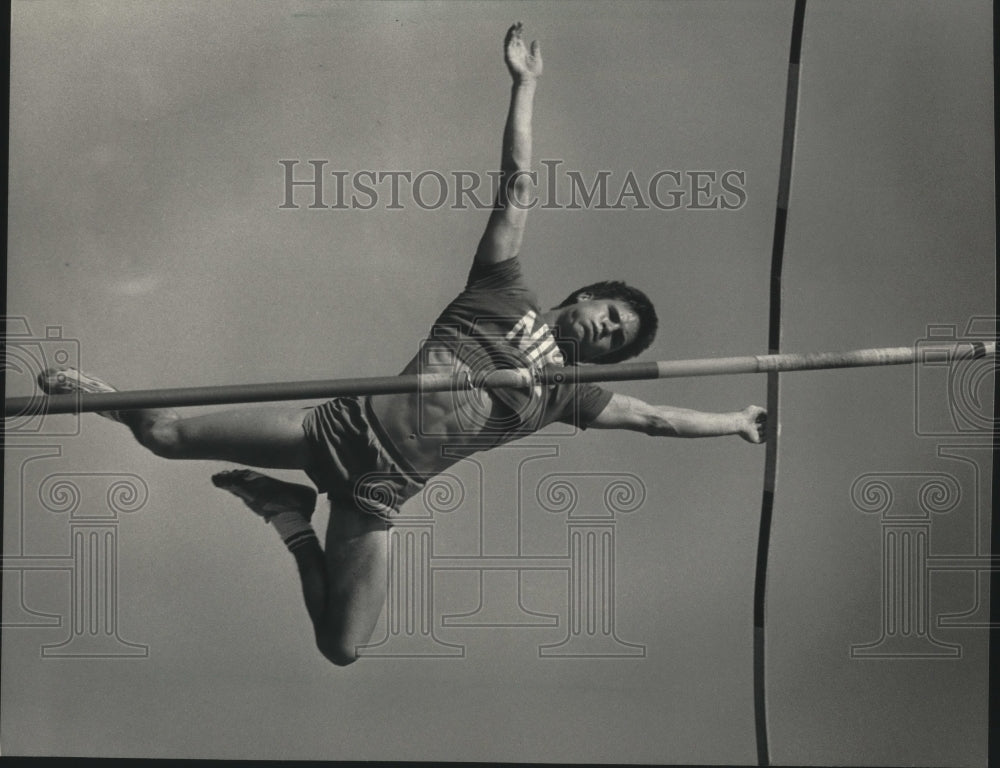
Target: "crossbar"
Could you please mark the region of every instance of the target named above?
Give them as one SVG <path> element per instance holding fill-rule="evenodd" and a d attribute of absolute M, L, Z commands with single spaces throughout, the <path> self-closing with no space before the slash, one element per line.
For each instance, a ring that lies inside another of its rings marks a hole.
<path fill-rule="evenodd" d="M 996 355 L 996 342 L 962 342 L 951 344 L 933 344 L 910 347 L 878 348 L 826 353 L 799 353 L 559 367 L 540 369 L 498 369 L 479 375 L 427 374 L 236 385 L 137 390 L 95 394 L 88 393 L 13 397 L 5 401 L 4 418 L 36 414 L 52 414 L 318 399 L 346 396 L 456 391 L 478 388 L 523 388 L 536 384 L 583 383 L 677 378 L 912 364 L 921 361 L 950 362 Z"/>

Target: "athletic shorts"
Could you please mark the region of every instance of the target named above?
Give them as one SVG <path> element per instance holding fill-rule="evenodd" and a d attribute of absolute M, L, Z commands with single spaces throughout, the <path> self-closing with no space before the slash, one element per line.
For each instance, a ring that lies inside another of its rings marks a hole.
<path fill-rule="evenodd" d="M 373 514 L 391 524 L 403 502 L 420 492 L 426 483 L 401 457 L 391 452 L 391 441 L 379 437 L 380 429 L 374 418 L 369 416 L 367 399 L 340 397 L 310 409 L 302 423 L 312 455 L 311 466 L 305 471 L 321 493 L 326 493 L 332 502 L 349 504 L 362 511 Z"/>

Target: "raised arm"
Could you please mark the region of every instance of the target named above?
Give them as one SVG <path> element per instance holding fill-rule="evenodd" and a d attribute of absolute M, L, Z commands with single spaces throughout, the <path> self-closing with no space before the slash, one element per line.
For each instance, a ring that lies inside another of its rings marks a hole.
<path fill-rule="evenodd" d="M 521 38 L 522 25 L 518 22 L 508 30 L 504 43 L 505 61 L 513 80 L 510 103 L 503 138 L 500 176 L 496 200 L 485 231 L 480 241 L 475 258 L 478 263 L 491 264 L 512 258 L 519 253 L 533 183 L 528 175 L 531 170 L 531 121 L 536 82 L 542 71 L 542 60 L 538 42 L 533 42 L 529 53 Z"/>
<path fill-rule="evenodd" d="M 597 418 L 588 425 L 592 428 L 614 428 L 634 430 L 655 436 L 686 437 L 709 437 L 729 435 L 738 435 L 750 443 L 762 443 L 765 437 L 766 423 L 766 411 L 758 406 L 750 406 L 740 411 L 724 413 L 708 413 L 668 406 L 652 405 L 636 398 L 615 393 L 609 403 Z"/>

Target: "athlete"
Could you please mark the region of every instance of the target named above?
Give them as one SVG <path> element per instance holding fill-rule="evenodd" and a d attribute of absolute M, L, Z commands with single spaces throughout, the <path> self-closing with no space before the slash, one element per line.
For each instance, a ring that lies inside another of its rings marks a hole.
<path fill-rule="evenodd" d="M 618 282 L 598 283 L 576 291 L 557 307 L 543 311 L 522 278 L 519 254 L 526 217 L 531 148 L 532 103 L 543 63 L 538 43 L 525 47 L 520 23 L 508 29 L 503 52 L 514 84 L 503 139 L 500 183 L 495 204 L 477 249 L 465 290 L 444 310 L 404 373 L 465 373 L 473 383 L 485 372 L 498 368 L 567 366 L 565 383 L 488 391 L 474 386 L 464 391 L 336 398 L 313 408 L 278 406 L 240 409 L 182 418 L 172 408 L 101 413 L 127 426 L 142 445 L 164 458 L 223 460 L 249 466 L 304 470 L 315 487 L 288 483 L 245 468 L 213 476 L 214 484 L 236 495 L 275 528 L 295 558 L 319 651 L 335 665 L 350 664 L 369 640 L 385 603 L 388 530 L 401 504 L 421 490 L 427 479 L 464 457 L 526 435 L 558 420 L 585 427 L 629 429 L 651 435 L 687 437 L 736 435 L 754 444 L 764 441 L 766 411 L 756 405 L 730 413 L 708 413 L 651 404 L 592 385 L 573 384 L 574 363 L 617 363 L 645 351 L 655 336 L 657 321 L 653 306 L 642 292 Z M 48 393 L 116 391 L 103 381 L 73 369 L 51 369 L 39 376 L 39 385 Z M 310 525 L 318 491 L 328 495 L 330 512 L 324 548 Z"/>

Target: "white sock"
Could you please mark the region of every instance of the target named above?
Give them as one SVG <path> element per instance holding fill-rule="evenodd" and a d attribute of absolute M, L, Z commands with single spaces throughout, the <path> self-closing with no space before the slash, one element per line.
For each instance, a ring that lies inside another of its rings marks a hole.
<path fill-rule="evenodd" d="M 318 541 L 315 532 L 310 523 L 303 515 L 295 511 L 282 511 L 271 516 L 269 521 L 275 528 L 289 550 L 293 551 L 298 547 L 313 539 Z"/>

